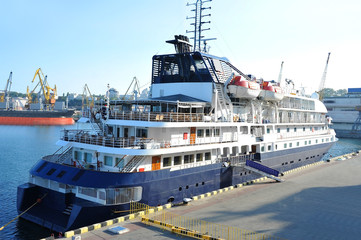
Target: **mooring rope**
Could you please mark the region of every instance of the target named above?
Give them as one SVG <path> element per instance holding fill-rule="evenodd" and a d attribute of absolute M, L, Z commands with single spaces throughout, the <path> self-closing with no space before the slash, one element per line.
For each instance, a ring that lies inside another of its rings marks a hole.
<path fill-rule="evenodd" d="M 23 212 L 19 215 L 6 224 L 1 227 L 0 230 L 0 231 L 2 230 L 8 225 L 12 222 L 17 219 L 28 211 L 37 204 L 41 202 L 41 201 L 47 194 L 46 192 L 41 198 L 37 199 L 38 200 Z"/>

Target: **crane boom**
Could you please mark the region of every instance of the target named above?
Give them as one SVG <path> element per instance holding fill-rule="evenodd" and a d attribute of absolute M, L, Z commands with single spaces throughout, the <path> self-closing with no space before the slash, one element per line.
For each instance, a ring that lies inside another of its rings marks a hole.
<path fill-rule="evenodd" d="M 9 97 L 12 83 L 12 72 L 10 72 L 8 80 L 7 80 L 5 88 L 3 93 L 1 94 L 0 98 L 0 102 L 4 102 L 4 101 L 8 102 L 8 99 L 7 98 Z"/>
<path fill-rule="evenodd" d="M 278 84 L 281 84 L 281 80 L 282 76 L 283 68 L 284 61 L 282 61 L 279 75 L 278 80 Z"/>
<path fill-rule="evenodd" d="M 323 100 L 324 91 L 324 87 L 326 79 L 327 72 L 329 59 L 330 57 L 331 52 L 329 52 L 328 55 L 325 68 L 322 76 L 320 84 L 318 89 L 319 97 L 320 100 Z"/>

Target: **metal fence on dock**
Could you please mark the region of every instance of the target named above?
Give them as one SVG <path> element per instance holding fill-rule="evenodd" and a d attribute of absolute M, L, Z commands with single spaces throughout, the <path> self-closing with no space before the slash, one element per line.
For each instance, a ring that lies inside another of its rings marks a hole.
<path fill-rule="evenodd" d="M 143 214 L 139 214 L 143 223 L 161 228 L 161 229 L 173 232 L 177 234 L 198 239 L 203 239 L 218 240 L 222 239 L 239 240 L 284 240 L 281 238 L 259 233 L 235 227 L 209 222 L 202 220 L 180 215 L 166 211 L 158 211 L 154 212 L 152 207 L 142 203 L 131 202 L 130 207 L 130 213 L 135 213 L 143 210 Z"/>

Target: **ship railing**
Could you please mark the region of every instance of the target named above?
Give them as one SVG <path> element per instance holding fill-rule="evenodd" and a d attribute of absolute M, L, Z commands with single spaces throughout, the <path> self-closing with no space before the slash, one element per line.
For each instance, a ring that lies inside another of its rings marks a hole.
<path fill-rule="evenodd" d="M 224 157 L 222 157 L 218 158 L 218 161 L 223 163 L 227 165 L 234 166 L 240 166 L 245 165 L 246 161 L 249 160 L 257 160 L 258 158 L 258 154 L 256 153 L 250 153 L 248 154 L 244 154 L 236 156 Z"/>
<path fill-rule="evenodd" d="M 318 130 L 303 132 L 291 132 L 287 133 L 277 134 L 277 139 L 285 139 L 290 138 L 303 137 L 308 136 L 323 135 L 330 134 L 330 131 L 326 129 L 327 130 Z"/>
<path fill-rule="evenodd" d="M 116 111 L 112 111 L 108 119 L 125 120 L 145 121 L 164 122 L 201 122 L 210 121 L 212 117 L 208 116 L 208 117 L 203 113 L 184 113 L 162 112 L 150 112 L 124 111 L 120 112 Z"/>
<path fill-rule="evenodd" d="M 215 144 L 235 142 L 237 141 L 237 136 L 230 135 L 230 136 L 208 138 L 208 140 L 204 139 L 199 139 L 194 143 L 190 145 L 190 139 L 184 142 L 183 138 L 179 138 L 170 140 L 165 140 L 149 138 L 131 137 L 126 138 L 122 137 L 116 138 L 112 136 L 111 137 L 103 136 L 96 134 L 90 130 L 62 130 L 62 135 L 60 139 L 65 141 L 74 142 L 97 145 L 116 148 L 128 148 L 130 147 L 144 149 L 155 149 L 175 147 L 190 146 L 202 145 L 207 144 Z"/>
<path fill-rule="evenodd" d="M 152 143 L 154 139 L 146 138 L 131 137 L 127 138 L 119 138 L 103 136 L 95 134 L 91 134 L 91 131 L 77 130 L 62 130 L 63 134 L 61 140 L 72 142 L 76 142 L 88 144 L 98 145 L 107 147 L 120 148 L 124 148 L 135 147 L 144 148 L 148 144 Z"/>

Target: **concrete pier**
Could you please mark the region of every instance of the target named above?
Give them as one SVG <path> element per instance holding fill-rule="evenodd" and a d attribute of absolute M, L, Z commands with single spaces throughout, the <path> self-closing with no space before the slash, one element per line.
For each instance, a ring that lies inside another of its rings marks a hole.
<path fill-rule="evenodd" d="M 166 210 L 182 215 L 210 222 L 217 223 L 249 230 L 286 239 L 300 240 L 309 239 L 327 240 L 334 239 L 361 239 L 361 156 L 353 156 L 340 157 L 327 162 L 323 162 L 290 172 L 283 177 L 285 181 L 281 183 L 277 183 L 273 180 L 266 179 L 249 185 L 235 188 L 218 194 L 212 193 L 199 198 L 184 206 L 173 207 Z M 139 220 L 126 221 L 84 233 L 80 235 L 82 240 L 119 239 L 171 239 L 188 238 L 179 236 L 167 231 L 163 231 L 158 228 L 144 225 Z M 121 226 L 126 228 L 130 231 L 119 236 L 106 230 L 114 226 Z"/>

